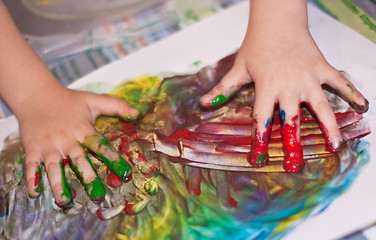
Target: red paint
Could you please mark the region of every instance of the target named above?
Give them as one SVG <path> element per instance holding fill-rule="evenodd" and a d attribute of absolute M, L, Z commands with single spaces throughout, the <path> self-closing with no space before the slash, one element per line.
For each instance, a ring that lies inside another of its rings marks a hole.
<path fill-rule="evenodd" d="M 39 184 L 40 173 L 38 172 L 39 171 L 35 172 L 34 187 L 37 188 Z"/>
<path fill-rule="evenodd" d="M 148 171 L 144 173 L 145 177 L 149 179 L 156 176 L 159 171 L 159 169 L 157 167 L 153 166 L 151 166 Z"/>
<path fill-rule="evenodd" d="M 97 216 L 100 220 L 104 221 L 107 220 L 103 217 L 102 212 L 105 210 L 101 209 L 98 209 L 96 212 Z"/>
<path fill-rule="evenodd" d="M 142 153 L 138 150 L 135 151 L 138 153 L 138 156 L 136 160 L 138 162 L 148 162 L 148 161 Z"/>
<path fill-rule="evenodd" d="M 147 172 L 144 173 L 144 174 L 147 179 L 151 179 L 152 177 L 152 175 Z"/>
<path fill-rule="evenodd" d="M 238 205 L 238 203 L 233 197 L 229 196 L 228 200 L 224 205 L 225 207 L 230 208 L 236 208 Z"/>
<path fill-rule="evenodd" d="M 130 215 L 132 215 L 136 214 L 135 208 L 135 204 L 133 204 L 126 202 L 126 204 L 124 210 L 123 210 L 125 214 Z"/>
<path fill-rule="evenodd" d="M 69 164 L 69 162 L 68 158 L 63 158 L 63 161 L 62 159 L 64 166 Z"/>
<path fill-rule="evenodd" d="M 123 155 L 130 150 L 129 149 L 130 142 L 129 142 L 127 137 L 122 137 L 121 140 L 121 142 L 118 149 L 119 153 Z"/>
<path fill-rule="evenodd" d="M 108 185 L 114 188 L 116 188 L 122 185 L 122 179 L 118 176 L 112 173 L 112 171 L 108 170 Z"/>
<path fill-rule="evenodd" d="M 269 139 L 270 141 L 271 128 L 272 124 L 270 123 L 269 123 L 266 129 L 266 131 L 262 132 L 259 131 L 257 127 L 256 128 L 254 136 L 252 140 L 251 151 L 251 152 L 247 154 L 247 159 L 251 166 L 258 168 L 262 167 L 268 164 L 269 160 L 268 149 Z M 255 118 L 254 122 L 255 126 L 257 126 L 257 122 Z"/>
<path fill-rule="evenodd" d="M 193 132 L 186 129 L 180 129 L 171 135 L 167 137 L 164 138 L 164 141 L 176 144 L 179 140 L 184 139 L 191 141 L 212 142 L 219 142 L 233 144 L 248 144 L 252 141 L 250 136 L 242 136 L 223 134 L 219 134 L 199 133 Z"/>
<path fill-rule="evenodd" d="M 198 169 L 192 168 L 190 170 L 188 179 L 186 183 L 186 187 L 189 193 L 193 195 L 197 196 L 201 195 L 201 184 L 203 177 L 201 170 L 202 169 Z"/>
<path fill-rule="evenodd" d="M 154 172 L 156 171 L 160 171 L 159 170 L 157 167 L 153 166 L 152 167 L 151 165 L 150 170 Z"/>
<path fill-rule="evenodd" d="M 115 132 L 113 131 L 111 131 L 106 134 L 106 138 L 110 141 L 113 141 L 117 139 L 118 137 L 119 139 L 119 134 L 115 134 Z"/>
<path fill-rule="evenodd" d="M 129 129 L 133 129 L 134 126 L 133 123 L 129 122 L 123 122 L 122 124 L 123 128 L 129 130 Z"/>
<path fill-rule="evenodd" d="M 305 163 L 303 159 L 303 149 L 298 140 L 297 133 L 297 126 L 296 122 L 298 118 L 297 114 L 296 116 L 292 118 L 292 122 L 291 124 L 285 123 L 284 127 L 282 129 L 283 148 L 285 155 L 285 159 L 283 164 L 283 168 L 288 172 L 292 172 L 295 173 L 299 171 L 304 167 Z"/>

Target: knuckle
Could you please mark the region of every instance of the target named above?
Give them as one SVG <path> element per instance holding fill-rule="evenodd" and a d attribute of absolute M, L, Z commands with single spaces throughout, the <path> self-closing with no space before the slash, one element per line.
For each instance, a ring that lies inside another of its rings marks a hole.
<path fill-rule="evenodd" d="M 59 161 L 55 160 L 52 160 L 50 161 L 45 162 L 46 166 L 47 173 L 48 172 L 49 172 L 53 169 L 61 168 L 60 167 Z"/>

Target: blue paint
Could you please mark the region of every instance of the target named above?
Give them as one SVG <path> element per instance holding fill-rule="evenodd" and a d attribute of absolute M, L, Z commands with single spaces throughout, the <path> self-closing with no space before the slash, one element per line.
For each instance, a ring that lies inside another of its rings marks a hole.
<path fill-rule="evenodd" d="M 265 125 L 266 130 L 271 122 L 272 118 L 273 117 L 269 117 L 266 122 Z"/>
<path fill-rule="evenodd" d="M 285 111 L 284 110 L 280 110 L 280 114 L 282 129 L 285 125 Z"/>

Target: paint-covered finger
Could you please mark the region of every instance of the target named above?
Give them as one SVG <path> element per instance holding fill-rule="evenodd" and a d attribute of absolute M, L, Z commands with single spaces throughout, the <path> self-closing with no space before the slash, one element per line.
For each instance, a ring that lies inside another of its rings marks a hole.
<path fill-rule="evenodd" d="M 27 151 L 26 154 L 25 162 L 26 168 L 26 173 L 27 185 L 28 193 L 30 197 L 35 198 L 39 196 L 42 190 L 41 180 L 42 168 L 42 157 L 40 153 L 35 151 Z"/>
<path fill-rule="evenodd" d="M 267 97 L 261 91 L 258 96 L 256 92 L 256 98 L 254 108 L 252 130 L 252 137 L 251 150 L 248 154 L 247 160 L 253 167 L 258 168 L 262 167 L 268 164 L 269 161 L 268 148 L 271 132 L 273 112 L 275 106 L 275 102 L 273 98 Z"/>
<path fill-rule="evenodd" d="M 76 150 L 76 153 L 70 154 L 68 158 L 71 169 L 72 169 L 77 177 L 80 181 L 91 200 L 96 203 L 101 203 L 104 199 L 106 190 L 105 190 L 104 186 L 98 176 L 96 171 L 93 166 L 89 158 L 86 153 L 81 148 L 81 152 L 79 154 Z"/>
<path fill-rule="evenodd" d="M 359 113 L 363 113 L 367 111 L 369 107 L 369 103 L 368 101 L 356 88 L 346 77 L 350 77 L 344 72 L 338 72 L 334 69 L 335 73 L 334 75 L 330 80 L 326 81 L 328 85 L 337 90 L 349 103 L 355 111 Z"/>
<path fill-rule="evenodd" d="M 83 142 L 83 146 L 88 149 L 107 165 L 112 172 L 114 174 L 118 176 L 125 182 L 126 182 L 131 174 L 131 166 L 112 146 L 108 140 L 103 138 L 98 134 L 94 134 L 86 137 Z"/>
<path fill-rule="evenodd" d="M 141 115 L 140 111 L 136 109 L 131 107 L 128 103 L 120 99 L 113 97 L 101 95 L 92 95 L 90 99 L 91 99 L 93 106 L 95 106 L 94 111 L 94 117 L 96 117 L 100 115 L 116 115 L 128 121 L 134 121 L 140 118 L 142 116 Z"/>
<path fill-rule="evenodd" d="M 285 171 L 295 173 L 300 171 L 304 167 L 305 163 L 303 159 L 303 149 L 300 143 L 300 117 L 299 100 L 297 96 L 293 94 L 287 94 L 280 97 L 280 113 L 282 132 L 283 149 L 284 151 L 285 157 L 283 165 Z"/>
<path fill-rule="evenodd" d="M 71 206 L 72 200 L 72 196 L 70 188 L 67 182 L 64 169 L 68 163 L 67 159 L 62 159 L 62 155 L 55 153 L 53 154 L 49 154 L 44 157 L 45 164 L 49 182 L 57 205 L 62 208 L 67 208 Z"/>
<path fill-rule="evenodd" d="M 320 87 L 320 89 L 313 89 L 308 96 L 308 105 L 318 118 L 320 126 L 326 138 L 328 148 L 333 152 L 337 152 L 339 150 L 345 145 L 340 132 L 332 109 L 330 105 L 328 100 L 323 92 Z"/>
<path fill-rule="evenodd" d="M 217 106 L 229 100 L 236 92 L 238 90 L 245 84 L 251 82 L 248 72 L 238 71 L 234 69 L 231 69 L 213 89 L 209 92 L 200 98 L 200 104 L 203 106 L 208 108 Z"/>

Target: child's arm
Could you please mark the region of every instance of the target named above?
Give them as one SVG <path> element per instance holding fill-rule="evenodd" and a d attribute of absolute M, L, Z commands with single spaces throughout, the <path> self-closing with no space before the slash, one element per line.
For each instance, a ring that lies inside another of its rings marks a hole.
<path fill-rule="evenodd" d="M 284 147 L 286 157 L 284 166 L 287 171 L 297 172 L 304 164 L 302 157 L 302 150 L 300 146 L 300 131 L 299 106 L 301 102 L 306 102 L 318 118 L 333 150 L 336 151 L 342 143 L 342 138 L 331 107 L 321 87 L 322 84 L 326 84 L 337 90 L 355 106 L 358 112 L 368 111 L 368 102 L 342 74 L 329 65 L 316 45 L 308 29 L 307 10 L 307 2 L 303 0 L 287 0 L 283 1 L 269 0 L 250 0 L 250 14 L 247 32 L 233 67 L 217 86 L 201 98 L 201 102 L 207 106 L 219 95 L 224 95 L 224 99 L 236 91 L 243 85 L 250 82 L 255 82 L 256 96 L 253 115 L 255 126 L 252 151 L 249 161 L 254 167 L 260 167 L 267 163 L 267 140 L 262 138 L 263 134 L 268 135 L 268 123 L 271 118 L 275 104 L 279 103 L 281 115 L 285 122 L 283 137 L 285 142 Z"/>
<path fill-rule="evenodd" d="M 80 91 L 71 90 L 61 85 L 23 39 L 22 35 L 18 31 L 4 5 L 0 1 L 0 94 L 8 104 L 19 121 L 21 138 L 26 151 L 26 174 L 28 186 L 28 191 L 31 196 L 38 196 L 37 187 L 38 183 L 36 179 L 41 162 L 45 164 L 50 184 L 57 203 L 63 206 L 71 201 L 70 196 L 64 195 L 62 177 L 59 164 L 62 159 L 70 156 L 73 162 L 82 173 L 85 182 L 90 183 L 95 179 L 96 175 L 85 158 L 83 150 L 78 142 L 83 142 L 85 137 L 96 133 L 92 125 L 99 114 L 117 115 L 124 117 L 136 118 L 139 112 L 121 100 L 113 98 Z"/>

